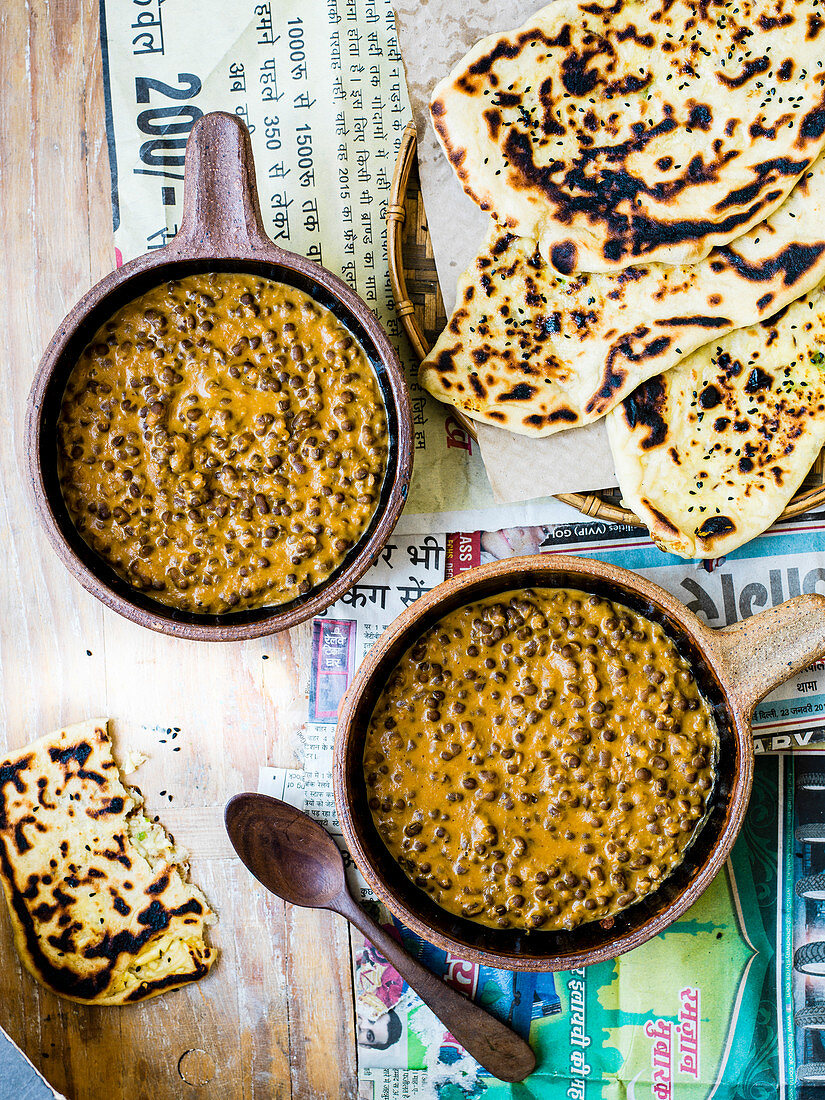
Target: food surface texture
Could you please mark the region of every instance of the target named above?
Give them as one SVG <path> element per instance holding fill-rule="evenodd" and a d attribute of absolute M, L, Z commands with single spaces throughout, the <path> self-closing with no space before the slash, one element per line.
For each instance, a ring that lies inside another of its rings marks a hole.
<path fill-rule="evenodd" d="M 435 129 L 463 189 L 495 219 L 518 235 L 537 239 L 544 259 L 562 274 L 623 268 L 649 258 L 672 263 L 695 263 L 713 247 L 733 240 L 770 214 L 816 157 L 825 142 L 825 75 L 821 66 L 825 24 L 821 0 L 619 0 L 554 0 L 517 30 L 492 34 L 478 42 L 434 90 L 430 107 Z"/>
<path fill-rule="evenodd" d="M 676 866 L 705 815 L 714 780 L 717 742 L 715 723 L 688 664 L 661 627 L 620 604 L 570 588 L 512 591 L 455 609 L 425 633 L 402 658 L 377 701 L 366 738 L 364 764 L 369 804 L 380 837 L 410 879 L 446 910 L 495 928 L 560 930 L 609 917 L 654 890 Z"/>
<path fill-rule="evenodd" d="M 58 425 L 58 455 L 61 486 L 70 515 L 83 539 L 127 581 L 161 603 L 190 612 L 214 613 L 281 604 L 309 592 L 329 576 L 366 531 L 378 504 L 387 461 L 387 420 L 376 376 L 362 347 L 330 311 L 298 289 L 249 274 L 209 273 L 163 284 L 121 308 L 97 333 L 84 351 L 67 384 Z"/>
<path fill-rule="evenodd" d="M 203 893 L 187 880 L 185 857 L 157 821 L 149 821 L 142 811 L 140 794 L 122 783 L 104 721 L 88 721 L 58 731 L 0 760 L 0 876 L 8 905 L 17 949 L 25 966 L 36 979 L 57 994 L 79 1002 L 100 1005 L 123 1005 L 143 1000 L 207 975 L 216 954 L 204 941 L 204 929 L 216 919 Z"/>

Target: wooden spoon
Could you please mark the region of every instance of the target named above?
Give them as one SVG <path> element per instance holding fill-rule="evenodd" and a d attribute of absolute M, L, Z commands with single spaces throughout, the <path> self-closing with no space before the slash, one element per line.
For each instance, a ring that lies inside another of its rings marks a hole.
<path fill-rule="evenodd" d="M 520 1082 L 534 1070 L 536 1059 L 529 1045 L 505 1025 L 447 985 L 409 955 L 399 943 L 367 915 L 353 900 L 347 888 L 342 857 L 334 840 L 317 821 L 282 801 L 262 794 L 248 793 L 234 796 L 226 806 L 225 821 L 229 838 L 242 862 L 267 889 L 292 904 L 308 908 L 323 908 L 337 912 L 353 924 L 373 943 L 469 1053 L 494 1076 L 505 1082 Z"/>

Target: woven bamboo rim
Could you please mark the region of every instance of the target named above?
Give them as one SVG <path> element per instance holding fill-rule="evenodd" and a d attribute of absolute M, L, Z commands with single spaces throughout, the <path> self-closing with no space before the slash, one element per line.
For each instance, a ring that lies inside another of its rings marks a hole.
<path fill-rule="evenodd" d="M 402 137 L 391 186 L 390 201 L 387 212 L 389 272 L 397 313 L 419 361 L 423 360 L 431 348 L 421 323 L 422 303 L 414 301 L 408 291 L 408 269 L 405 265 L 405 246 L 408 234 L 404 231 L 414 219 L 408 219 L 408 209 L 412 203 L 420 205 L 420 189 L 418 184 L 416 154 L 417 138 L 414 124 L 409 122 Z M 575 508 L 587 516 L 607 522 L 644 527 L 642 521 L 630 510 L 612 503 L 596 492 L 584 493 L 558 494 L 557 499 Z M 812 477 L 824 482 L 825 454 L 824 450 L 806 481 L 782 513 L 780 519 L 790 519 L 825 504 L 825 482 L 809 487 Z M 437 281 L 435 266 L 430 254 L 428 276 L 436 293 L 442 328 L 446 322 Z M 475 440 L 477 436 L 471 419 L 455 408 L 452 413 Z M 414 227 L 419 236 L 426 235 L 426 223 L 419 217 Z"/>

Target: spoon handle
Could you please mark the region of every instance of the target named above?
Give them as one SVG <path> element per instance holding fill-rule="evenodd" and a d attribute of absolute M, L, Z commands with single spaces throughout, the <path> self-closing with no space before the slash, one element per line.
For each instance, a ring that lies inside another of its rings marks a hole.
<path fill-rule="evenodd" d="M 527 1077 L 535 1068 L 536 1058 L 529 1045 L 507 1026 L 446 984 L 417 961 L 390 935 L 370 918 L 354 901 L 348 893 L 342 893 L 335 901 L 335 909 L 359 929 L 379 950 L 450 1032 L 483 1067 L 502 1081 L 517 1082 Z"/>

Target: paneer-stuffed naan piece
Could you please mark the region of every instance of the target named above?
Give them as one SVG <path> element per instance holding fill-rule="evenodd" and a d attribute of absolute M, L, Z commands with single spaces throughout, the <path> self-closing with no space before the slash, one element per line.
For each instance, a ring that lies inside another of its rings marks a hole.
<path fill-rule="evenodd" d="M 187 880 L 185 857 L 158 823 L 150 821 L 141 811 L 141 796 L 121 782 L 105 720 L 92 720 L 62 729 L 0 759 L 0 879 L 7 901 L 17 950 L 26 968 L 36 980 L 60 996 L 86 1004 L 123 1005 L 140 1001 L 206 976 L 217 954 L 204 941 L 204 930 L 216 918 L 202 892 Z"/>

